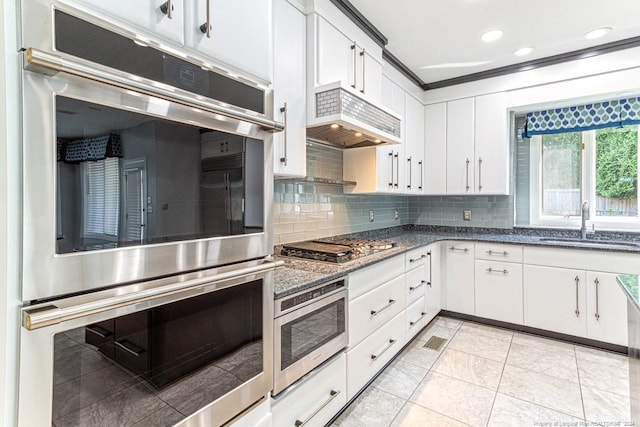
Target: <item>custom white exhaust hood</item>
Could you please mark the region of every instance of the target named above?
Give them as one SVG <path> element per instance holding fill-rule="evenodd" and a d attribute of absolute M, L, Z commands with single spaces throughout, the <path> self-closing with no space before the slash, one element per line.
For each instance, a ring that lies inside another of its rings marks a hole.
<path fill-rule="evenodd" d="M 354 148 L 401 143 L 401 117 L 384 107 L 376 105 L 370 101 L 365 99 L 355 91 L 344 87 L 338 82 L 316 88 L 314 94 L 316 101 L 312 104 L 315 108 L 308 121 L 307 128 L 307 137 L 340 148 Z"/>

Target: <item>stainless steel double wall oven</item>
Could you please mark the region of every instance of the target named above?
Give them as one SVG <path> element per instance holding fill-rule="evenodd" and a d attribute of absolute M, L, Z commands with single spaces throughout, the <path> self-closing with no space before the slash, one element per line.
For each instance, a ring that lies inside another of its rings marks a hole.
<path fill-rule="evenodd" d="M 54 1 L 22 0 L 23 112 L 23 267 L 22 276 L 23 326 L 21 332 L 19 415 L 20 425 L 219 425 L 268 395 L 273 383 L 273 270 L 278 265 L 266 258 L 273 248 L 270 232 L 272 192 L 272 133 L 283 128 L 273 120 L 270 89 L 208 65 L 203 60 L 185 55 L 178 47 L 165 45 L 120 27 L 105 16 Z"/>

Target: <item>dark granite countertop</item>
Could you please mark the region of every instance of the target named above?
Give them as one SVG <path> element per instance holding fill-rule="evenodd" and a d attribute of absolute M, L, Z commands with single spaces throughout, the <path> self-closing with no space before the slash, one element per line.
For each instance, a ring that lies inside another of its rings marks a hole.
<path fill-rule="evenodd" d="M 450 240 L 499 243 L 575 249 L 623 252 L 640 254 L 640 233 L 632 233 L 602 232 L 595 235 L 589 235 L 586 241 L 571 241 L 575 239 L 579 240 L 579 231 L 573 230 L 540 229 L 528 228 L 500 229 L 426 226 L 403 226 L 352 234 L 347 237 L 353 237 L 390 240 L 396 243 L 396 247 L 355 260 L 340 264 L 295 258 L 276 255 L 274 258 L 285 261 L 285 267 L 276 270 L 274 277 L 274 286 L 275 298 L 280 298 L 348 274 L 354 271 L 416 248 L 440 241 Z M 640 307 L 636 291 L 636 304 Z M 279 254 L 279 246 L 274 253 Z"/>
<path fill-rule="evenodd" d="M 628 300 L 633 303 L 638 311 L 640 311 L 640 304 L 639 281 L 639 275 L 618 275 L 617 280 L 627 296 Z"/>

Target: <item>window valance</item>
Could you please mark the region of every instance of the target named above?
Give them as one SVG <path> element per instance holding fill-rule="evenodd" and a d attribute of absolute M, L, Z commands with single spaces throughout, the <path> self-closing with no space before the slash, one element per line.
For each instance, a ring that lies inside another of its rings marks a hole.
<path fill-rule="evenodd" d="M 621 127 L 627 125 L 640 124 L 640 97 L 600 102 L 568 107 L 543 110 L 527 113 L 527 119 L 522 137 L 530 137 L 536 135 L 574 132 L 611 127 Z"/>
<path fill-rule="evenodd" d="M 78 163 L 88 161 L 95 161 L 102 160 L 109 157 L 123 157 L 122 146 L 119 135 L 111 133 L 109 134 L 91 138 L 71 139 L 67 139 L 59 138 L 57 142 L 57 160 L 67 163 Z"/>

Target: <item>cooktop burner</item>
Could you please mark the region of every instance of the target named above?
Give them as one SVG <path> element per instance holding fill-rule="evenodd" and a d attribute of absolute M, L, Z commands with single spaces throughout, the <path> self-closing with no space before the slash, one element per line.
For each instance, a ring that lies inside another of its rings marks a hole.
<path fill-rule="evenodd" d="M 394 247 L 396 244 L 390 241 L 349 238 L 331 238 L 284 245 L 281 250 L 281 255 L 338 263 L 342 263 L 379 252 Z"/>

